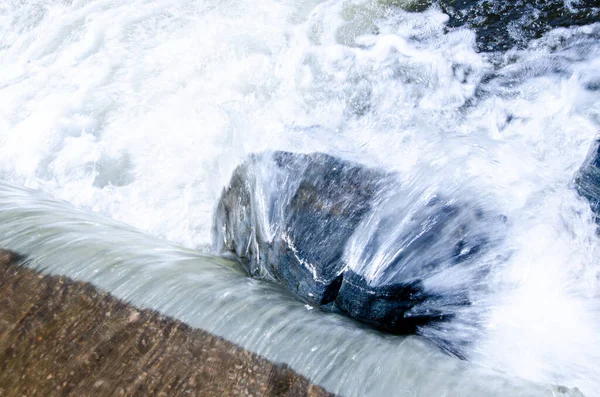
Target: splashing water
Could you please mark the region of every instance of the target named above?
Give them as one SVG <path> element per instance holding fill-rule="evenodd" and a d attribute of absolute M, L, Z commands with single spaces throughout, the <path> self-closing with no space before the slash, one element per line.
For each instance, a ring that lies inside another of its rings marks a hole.
<path fill-rule="evenodd" d="M 0 176 L 10 184 L 38 189 L 89 211 L 97 212 L 158 237 L 208 254 L 214 206 L 232 171 L 249 153 L 278 149 L 302 152 L 320 151 L 399 174 L 404 185 L 418 190 L 444 185 L 447 192 L 467 200 L 466 190 L 487 208 L 508 217 L 506 236 L 496 253 L 508 259 L 487 277 L 471 306 L 442 326 L 420 329 L 423 336 L 457 345 L 467 360 L 521 379 L 578 387 L 587 395 L 598 395 L 600 382 L 600 244 L 587 203 L 576 195 L 572 181 L 600 127 L 600 24 L 556 29 L 518 49 L 492 53 L 478 53 L 474 30 L 447 27 L 448 17 L 435 7 L 422 12 L 405 12 L 402 2 L 367 1 L 160 1 L 8 1 L 0 5 Z M 128 230 L 117 255 L 140 256 L 131 267 L 110 265 L 105 240 L 113 228 L 96 235 L 92 224 L 111 223 L 89 214 L 70 226 L 72 244 L 79 244 L 72 257 L 60 259 L 70 247 L 59 237 L 66 229 L 50 227 L 69 219 L 67 207 L 28 202 L 28 194 L 2 187 L 2 245 L 16 249 L 68 265 L 51 269 L 93 281 L 132 300 L 163 308 L 184 319 L 209 318 L 220 306 L 209 304 L 210 296 L 226 296 L 233 312 L 211 330 L 279 359 L 317 363 L 301 353 L 268 342 L 285 325 L 274 325 L 289 310 L 309 323 L 301 331 L 314 336 L 324 318 L 343 323 L 327 351 L 340 359 L 370 362 L 324 369 L 322 375 L 303 370 L 331 387 L 336 376 L 349 381 L 345 395 L 385 394 L 402 379 L 414 379 L 406 389 L 435 393 L 442 384 L 425 385 L 426 373 L 434 373 L 431 360 L 402 366 L 416 350 L 389 347 L 422 343 L 412 339 L 386 338 L 334 317 L 308 313 L 280 290 L 238 276 L 221 276 L 195 254 Z M 398 372 L 388 371 L 383 386 L 352 383 L 350 372 L 377 377 L 376 360 L 397 363 Z M 186 278 L 189 291 L 205 288 L 207 294 L 197 299 L 175 293 L 180 284 L 161 285 L 160 276 L 143 282 L 146 272 Z M 264 308 L 263 325 L 234 314 L 250 304 Z M 231 333 L 241 317 L 247 319 L 246 336 Z M 358 353 L 352 353 L 361 338 L 373 341 Z M 34 225 L 49 227 L 47 234 L 36 235 Z M 170 261 L 178 262 L 183 254 L 185 265 L 163 266 Z M 452 369 L 439 378 L 452 383 Z M 78 268 L 86 256 L 96 259 Z M 250 329 L 268 330 L 268 338 Z M 411 370 L 425 372 L 410 378 Z"/>

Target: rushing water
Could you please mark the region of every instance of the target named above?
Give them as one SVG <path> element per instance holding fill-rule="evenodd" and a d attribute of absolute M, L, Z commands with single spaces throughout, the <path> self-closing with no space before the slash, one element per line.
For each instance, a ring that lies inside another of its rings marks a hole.
<path fill-rule="evenodd" d="M 89 280 L 139 304 L 156 307 L 290 365 L 333 390 L 350 395 L 440 395 L 444 390 L 461 394 L 532 394 L 550 389 L 491 373 L 471 363 L 528 380 L 577 387 L 590 397 L 600 393 L 600 244 L 588 205 L 576 195 L 571 182 L 600 128 L 600 24 L 551 30 L 533 40 L 525 34 L 516 47 L 500 52 L 480 52 L 475 29 L 448 26 L 449 17 L 435 6 L 414 13 L 403 10 L 415 2 L 390 1 L 236 0 L 95 0 L 91 1 L 9 0 L 0 3 L 0 177 L 13 185 L 34 188 L 84 209 L 85 213 L 4 184 L 0 189 L 0 245 L 29 254 L 50 271 Z M 467 191 L 489 210 L 506 215 L 506 237 L 496 253 L 507 259 L 489 275 L 470 309 L 442 328 L 424 328 L 421 335 L 458 346 L 468 363 L 446 357 L 419 339 L 384 336 L 333 315 L 308 309 L 272 285 L 247 279 L 226 262 L 199 255 L 209 253 L 212 219 L 216 201 L 231 172 L 249 153 L 277 149 L 305 152 L 321 151 L 398 173 L 406 185 L 425 189 L 442 185 L 455 194 Z M 586 2 L 564 1 L 565 12 Z M 145 232 L 135 232 L 107 217 Z"/>

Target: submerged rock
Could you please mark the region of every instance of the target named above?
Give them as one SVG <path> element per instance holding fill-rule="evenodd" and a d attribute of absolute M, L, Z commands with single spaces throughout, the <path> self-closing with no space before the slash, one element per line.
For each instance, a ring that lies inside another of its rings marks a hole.
<path fill-rule="evenodd" d="M 333 395 L 292 370 L 287 365 L 272 362 L 223 339 L 152 310 L 138 308 L 86 283 L 59 276 L 42 275 L 38 272 L 18 264 L 23 259 L 7 251 L 0 251 L 0 396 L 92 396 L 96 397 L 111 396 L 244 396 L 333 397 Z"/>
<path fill-rule="evenodd" d="M 235 170 L 229 186 L 225 189 L 217 206 L 214 233 L 215 248 L 220 252 L 229 252 L 238 256 L 250 275 L 271 279 L 283 284 L 303 300 L 330 310 L 340 310 L 354 318 L 390 332 L 401 333 L 413 332 L 418 325 L 452 315 L 446 308 L 468 304 L 469 300 L 463 287 L 472 280 L 465 275 L 450 283 L 440 282 L 445 273 L 459 266 L 466 267 L 480 257 L 494 240 L 491 231 L 499 218 L 485 213 L 474 205 L 423 191 L 403 188 L 397 175 L 346 161 L 322 153 L 304 154 L 275 152 L 253 155 Z M 466 272 L 472 276 L 482 272 Z"/>
<path fill-rule="evenodd" d="M 514 47 L 524 47 L 530 40 L 539 38 L 545 33 L 553 29 L 561 27 L 581 26 L 595 23 L 600 20 L 600 2 L 593 0 L 574 1 L 554 0 L 534 0 L 530 1 L 500 0 L 438 0 L 441 10 L 450 16 L 448 27 L 453 28 L 465 26 L 476 30 L 478 47 L 482 51 L 505 51 Z"/>
<path fill-rule="evenodd" d="M 600 141 L 596 141 L 592 147 L 590 152 L 586 160 L 580 169 L 575 179 L 576 188 L 579 194 L 589 202 L 591 209 L 594 214 L 596 223 L 600 223 Z"/>

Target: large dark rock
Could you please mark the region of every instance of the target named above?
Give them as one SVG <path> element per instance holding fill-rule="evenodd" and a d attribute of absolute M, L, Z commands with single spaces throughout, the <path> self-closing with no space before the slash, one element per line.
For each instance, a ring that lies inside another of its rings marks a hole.
<path fill-rule="evenodd" d="M 287 285 L 294 293 L 313 304 L 326 304 L 334 300 L 339 286 L 339 277 L 345 266 L 342 257 L 346 243 L 359 223 L 370 210 L 373 199 L 385 177 L 383 173 L 346 162 L 324 154 L 302 155 L 283 152 L 276 152 L 252 156 L 234 172 L 230 185 L 224 192 L 217 207 L 215 244 L 218 251 L 229 251 L 235 253 L 242 261 L 250 275 L 271 277 Z"/>
<path fill-rule="evenodd" d="M 461 283 L 469 282 L 468 277 L 460 277 L 460 282 L 439 283 L 444 273 L 458 266 L 465 267 L 477 259 L 493 241 L 490 224 L 498 222 L 499 218 L 490 216 L 475 206 L 442 196 L 402 187 L 397 175 L 369 168 L 320 153 L 306 155 L 282 152 L 253 155 L 235 170 L 229 186 L 222 193 L 215 216 L 215 248 L 220 252 L 231 252 L 239 257 L 250 275 L 275 280 L 285 285 L 303 300 L 330 310 L 340 310 L 352 317 L 390 332 L 399 333 L 412 332 L 420 324 L 452 315 L 444 308 L 470 303 Z"/>

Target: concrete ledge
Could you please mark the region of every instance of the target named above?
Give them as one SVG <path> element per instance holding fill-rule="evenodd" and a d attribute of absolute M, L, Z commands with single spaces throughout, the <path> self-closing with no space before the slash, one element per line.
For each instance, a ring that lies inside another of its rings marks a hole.
<path fill-rule="evenodd" d="M 86 283 L 73 281 L 65 277 L 43 276 L 30 269 L 18 265 L 18 256 L 0 250 L 0 396 L 256 396 L 302 396 L 319 397 L 332 395 L 284 365 L 271 362 L 232 343 L 150 310 L 140 310 Z"/>

